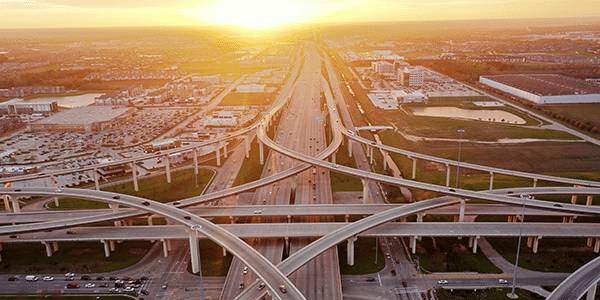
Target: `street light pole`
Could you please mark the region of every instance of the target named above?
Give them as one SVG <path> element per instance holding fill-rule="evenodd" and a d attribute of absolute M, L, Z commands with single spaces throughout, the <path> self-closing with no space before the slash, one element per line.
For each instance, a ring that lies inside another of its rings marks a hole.
<path fill-rule="evenodd" d="M 521 244 L 522 234 L 523 225 L 524 221 L 524 217 L 526 201 L 532 198 L 530 195 L 525 194 L 521 194 L 520 196 L 523 200 L 523 207 L 521 219 L 521 223 L 520 227 L 518 243 L 515 263 L 513 275 L 513 280 L 511 293 L 507 294 L 508 297 L 512 299 L 516 299 L 519 297 L 515 293 L 516 278 L 518 265 L 519 256 Z"/>
<path fill-rule="evenodd" d="M 457 171 L 455 187 L 458 188 L 459 175 L 461 151 L 462 138 L 462 134 L 466 131 L 463 129 L 459 129 L 458 131 L 460 136 L 459 137 L 459 145 L 458 154 Z"/>

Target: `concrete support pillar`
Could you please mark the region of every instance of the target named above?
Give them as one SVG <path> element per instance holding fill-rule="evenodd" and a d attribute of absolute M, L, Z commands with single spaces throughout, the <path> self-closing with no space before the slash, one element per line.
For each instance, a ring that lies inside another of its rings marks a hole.
<path fill-rule="evenodd" d="M 527 247 L 532 247 L 532 245 L 533 237 L 527 237 Z"/>
<path fill-rule="evenodd" d="M 412 254 L 416 254 L 416 245 L 417 239 L 418 237 L 416 236 L 412 236 L 414 237 L 410 237 L 411 248 L 412 250 Z"/>
<path fill-rule="evenodd" d="M 538 179 L 536 178 L 534 178 L 533 183 L 533 187 L 537 187 L 537 183 Z"/>
<path fill-rule="evenodd" d="M 153 226 L 153 216 L 151 215 L 147 217 L 148 226 Z"/>
<path fill-rule="evenodd" d="M 600 238 L 595 238 L 594 252 L 597 253 L 599 252 L 600 248 Z"/>
<path fill-rule="evenodd" d="M 201 271 L 200 266 L 200 257 L 198 240 L 195 232 L 190 232 L 189 235 L 190 252 L 191 256 L 192 273 L 197 273 Z"/>
<path fill-rule="evenodd" d="M 412 179 L 414 180 L 416 177 L 416 166 L 417 160 L 415 158 L 411 158 L 413 162 L 412 171 Z"/>
<path fill-rule="evenodd" d="M 246 135 L 245 137 L 244 135 L 244 140 L 245 152 L 246 158 L 249 158 L 250 144 L 248 135 Z"/>
<path fill-rule="evenodd" d="M 115 245 L 114 241 L 110 240 L 112 241 L 109 241 L 110 252 L 111 251 L 115 251 Z"/>
<path fill-rule="evenodd" d="M 405 217 L 401 217 L 400 220 L 402 222 L 406 222 L 407 220 L 407 218 Z"/>
<path fill-rule="evenodd" d="M 293 223 L 292 218 L 292 216 L 291 215 L 287 215 L 287 223 Z"/>
<path fill-rule="evenodd" d="M 222 248 L 223 252 L 222 250 L 223 254 L 224 257 L 227 256 L 227 249 L 224 247 Z"/>
<path fill-rule="evenodd" d="M 51 182 L 52 186 L 52 187 L 57 188 L 57 182 L 54 176 L 52 174 L 50 177 Z M 58 197 L 53 197 L 55 205 L 56 206 L 58 207 L 59 205 Z"/>
<path fill-rule="evenodd" d="M 224 158 L 227 158 L 228 156 L 227 146 L 227 142 L 223 142 L 223 148 Z"/>
<path fill-rule="evenodd" d="M 264 147 L 263 143 L 259 140 L 258 141 L 259 147 L 260 163 L 262 165 L 264 165 Z"/>
<path fill-rule="evenodd" d="M 354 264 L 354 243 L 357 239 L 357 237 L 350 237 L 347 241 L 347 263 L 349 266 L 353 266 Z"/>
<path fill-rule="evenodd" d="M 539 240 L 543 237 L 539 236 L 537 237 L 535 237 L 533 241 L 533 253 L 537 253 L 538 252 Z"/>
<path fill-rule="evenodd" d="M 42 244 L 45 246 L 47 255 L 49 257 L 51 257 L 53 253 L 51 246 L 52 245 L 47 242 L 43 241 L 42 240 Z"/>
<path fill-rule="evenodd" d="M 110 255 L 110 248 L 109 243 L 104 240 L 101 240 L 101 244 L 102 243 L 104 247 L 105 257 L 109 257 Z"/>
<path fill-rule="evenodd" d="M 336 152 L 333 152 L 331 155 L 331 159 L 333 164 L 336 164 Z"/>
<path fill-rule="evenodd" d="M 345 223 L 349 223 L 349 215 L 345 215 Z"/>
<path fill-rule="evenodd" d="M 490 183 L 489 190 L 492 190 L 493 188 L 494 173 L 492 172 L 490 172 Z"/>
<path fill-rule="evenodd" d="M 286 249 L 288 249 L 288 254 L 289 252 L 290 243 L 289 241 L 289 237 L 285 236 L 287 237 L 284 237 L 284 241 Z"/>
<path fill-rule="evenodd" d="M 587 246 L 590 247 L 592 246 L 593 242 L 593 238 L 587 238 Z"/>
<path fill-rule="evenodd" d="M 233 216 L 229 216 L 231 224 L 235 224 L 235 218 Z"/>
<path fill-rule="evenodd" d="M 423 218 L 425 214 L 423 213 L 417 213 L 417 222 L 423 222 Z"/>
<path fill-rule="evenodd" d="M 163 248 L 163 256 L 166 257 L 168 256 L 168 250 L 167 241 L 166 243 L 165 239 L 161 239 L 162 244 Z"/>
<path fill-rule="evenodd" d="M 171 240 L 166 240 L 167 248 L 168 251 L 171 251 L 172 249 L 172 247 Z"/>
<path fill-rule="evenodd" d="M 577 195 L 573 195 L 571 199 L 571 203 L 574 204 L 576 204 L 577 200 Z"/>
<path fill-rule="evenodd" d="M 52 244 L 53 248 L 53 252 L 55 252 L 59 250 L 58 243 L 59 242 L 53 242 Z"/>
<path fill-rule="evenodd" d="M 471 237 L 469 237 L 468 243 L 468 247 L 472 247 L 473 246 L 473 242 L 474 238 L 472 235 Z"/>
<path fill-rule="evenodd" d="M 591 195 L 587 196 L 586 204 L 587 206 L 591 206 L 593 201 L 593 197 L 594 196 Z"/>
<path fill-rule="evenodd" d="M 17 198 L 15 197 L 10 197 L 11 203 L 12 201 L 13 211 L 15 213 L 19 213 L 21 212 L 20 207 L 20 205 Z"/>
<path fill-rule="evenodd" d="M 477 253 L 478 241 L 478 240 L 480 237 L 481 236 L 477 236 L 473 239 L 472 252 L 473 254 Z"/>
<path fill-rule="evenodd" d="M 99 181 L 98 177 L 97 168 L 94 168 L 92 172 L 93 174 L 95 186 L 96 191 L 99 191 L 100 189 L 99 185 Z"/>
<path fill-rule="evenodd" d="M 170 163 L 170 161 L 168 155 L 165 155 L 164 157 L 166 170 L 167 182 L 170 183 L 171 183 Z"/>
<path fill-rule="evenodd" d="M 353 153 L 353 141 L 349 139 L 348 142 L 348 153 L 350 158 L 352 157 Z"/>
<path fill-rule="evenodd" d="M 374 158 L 373 149 L 375 148 L 371 147 L 368 147 L 370 154 L 370 164 L 373 164 L 374 162 Z"/>
<path fill-rule="evenodd" d="M 597 283 L 595 283 L 587 290 L 586 299 L 587 300 L 592 300 L 596 299 L 596 295 Z"/>
<path fill-rule="evenodd" d="M 134 191 L 138 192 L 139 190 L 137 175 L 137 162 L 135 161 L 131 163 L 132 173 L 133 175 Z"/>
<path fill-rule="evenodd" d="M 194 148 L 192 152 L 193 152 L 193 156 L 194 172 L 195 175 L 198 175 L 198 157 L 197 148 Z"/>
<path fill-rule="evenodd" d="M 446 187 L 449 187 L 450 181 L 450 174 L 451 172 L 450 165 L 446 164 L 447 171 L 446 174 Z"/>
<path fill-rule="evenodd" d="M 459 218 L 459 222 L 464 222 L 465 210 L 465 203 L 466 203 L 465 199 L 461 199 L 460 204 Z"/>
<path fill-rule="evenodd" d="M 9 198 L 10 196 L 6 194 L 4 195 L 3 196 L 4 203 L 5 209 L 9 214 L 11 212 Z"/>
<path fill-rule="evenodd" d="M 387 151 L 383 151 L 383 170 L 387 170 L 387 159 L 388 155 Z"/>
<path fill-rule="evenodd" d="M 361 179 L 363 187 L 363 204 L 366 203 L 369 196 L 368 180 Z"/>

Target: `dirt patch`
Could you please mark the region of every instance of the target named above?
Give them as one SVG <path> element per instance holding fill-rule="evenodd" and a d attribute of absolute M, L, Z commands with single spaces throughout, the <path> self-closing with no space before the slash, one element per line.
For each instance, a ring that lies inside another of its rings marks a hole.
<path fill-rule="evenodd" d="M 129 254 L 136 255 L 145 255 L 148 251 L 147 249 L 139 248 L 135 248 L 133 247 L 129 249 Z"/>
<path fill-rule="evenodd" d="M 98 251 L 97 249 L 85 248 L 83 249 L 74 249 L 70 251 L 69 250 L 69 255 L 73 255 L 78 256 L 91 253 L 97 253 Z"/>

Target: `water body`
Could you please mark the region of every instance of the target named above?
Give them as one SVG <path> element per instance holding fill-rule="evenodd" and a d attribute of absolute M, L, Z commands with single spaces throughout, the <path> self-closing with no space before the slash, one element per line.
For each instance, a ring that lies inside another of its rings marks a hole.
<path fill-rule="evenodd" d="M 526 124 L 525 120 L 515 115 L 505 111 L 499 110 L 470 110 L 454 107 L 416 107 L 412 109 L 413 114 L 421 116 L 443 117 L 469 119 L 492 122 L 501 122 L 515 124 Z"/>
<path fill-rule="evenodd" d="M 71 108 L 83 106 L 87 106 L 94 103 L 94 99 L 99 96 L 104 94 L 98 93 L 89 93 L 91 94 L 86 94 L 75 96 L 53 97 L 46 97 L 29 100 L 25 102 L 33 102 L 31 103 L 40 102 L 57 101 L 58 106 L 63 107 Z"/>

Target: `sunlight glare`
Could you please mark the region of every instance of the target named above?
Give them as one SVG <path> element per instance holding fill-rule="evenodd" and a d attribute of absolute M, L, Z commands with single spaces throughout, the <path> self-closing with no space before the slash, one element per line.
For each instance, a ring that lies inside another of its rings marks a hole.
<path fill-rule="evenodd" d="M 214 0 L 200 7 L 189 9 L 184 9 L 180 11 L 181 14 L 192 19 L 203 23 L 234 26 L 256 30 L 270 29 L 279 26 L 309 21 L 306 7 L 293 0 L 257 0 L 253 1 L 241 0 Z"/>

